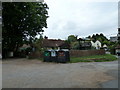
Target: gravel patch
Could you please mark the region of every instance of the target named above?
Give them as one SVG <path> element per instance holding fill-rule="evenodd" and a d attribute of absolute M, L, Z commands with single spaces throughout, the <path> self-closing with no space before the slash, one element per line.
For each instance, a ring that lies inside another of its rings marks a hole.
<path fill-rule="evenodd" d="M 66 63 L 68 64 L 54 63 L 42 62 L 38 60 L 16 59 L 17 60 L 12 59 L 14 60 L 6 60 L 2 62 L 2 76 L 3 74 L 2 81 L 2 87 L 5 88 L 101 88 L 103 87 L 99 84 L 112 80 L 114 80 L 116 76 L 109 74 L 111 73 L 105 73 L 108 72 L 110 70 L 118 70 L 118 61 L 108 62 L 91 62 L 83 63 L 85 62 L 79 63 Z"/>

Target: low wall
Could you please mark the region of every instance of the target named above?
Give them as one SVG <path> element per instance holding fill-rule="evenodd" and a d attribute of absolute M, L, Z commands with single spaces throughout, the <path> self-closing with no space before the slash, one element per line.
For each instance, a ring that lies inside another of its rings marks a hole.
<path fill-rule="evenodd" d="M 73 57 L 77 57 L 86 56 L 97 55 L 101 55 L 105 54 L 105 50 L 70 50 L 70 56 Z"/>

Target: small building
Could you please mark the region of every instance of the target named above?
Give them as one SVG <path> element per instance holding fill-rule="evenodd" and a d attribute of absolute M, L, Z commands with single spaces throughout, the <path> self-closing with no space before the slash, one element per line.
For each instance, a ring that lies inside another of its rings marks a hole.
<path fill-rule="evenodd" d="M 100 49 L 101 47 L 102 46 L 100 41 L 98 40 L 94 42 L 92 41 L 91 40 L 92 47 L 95 47 L 96 49 Z"/>
<path fill-rule="evenodd" d="M 48 49 L 53 49 L 51 48 L 60 49 L 69 49 L 70 47 L 70 45 L 66 42 L 64 40 L 60 40 L 52 39 L 45 38 L 42 43 L 42 47 Z"/>
<path fill-rule="evenodd" d="M 115 49 L 115 50 L 116 55 L 119 51 L 120 53 L 120 45 L 118 45 Z"/>
<path fill-rule="evenodd" d="M 89 38 L 80 38 L 78 39 L 79 45 L 79 50 L 86 50 L 91 49 L 92 44 L 91 43 Z"/>
<path fill-rule="evenodd" d="M 110 37 L 110 41 L 113 42 L 117 42 L 118 41 L 118 37 L 116 36 L 112 37 Z"/>
<path fill-rule="evenodd" d="M 27 46 L 27 44 L 23 44 L 20 48 L 21 49 L 25 49 L 30 47 L 29 43 Z"/>
<path fill-rule="evenodd" d="M 81 43 L 81 48 L 82 50 L 86 50 L 91 49 L 92 44 L 90 43 L 92 42 L 83 42 L 85 43 Z"/>
<path fill-rule="evenodd" d="M 106 52 L 108 50 L 108 46 L 105 44 L 104 43 L 103 47 Z"/>

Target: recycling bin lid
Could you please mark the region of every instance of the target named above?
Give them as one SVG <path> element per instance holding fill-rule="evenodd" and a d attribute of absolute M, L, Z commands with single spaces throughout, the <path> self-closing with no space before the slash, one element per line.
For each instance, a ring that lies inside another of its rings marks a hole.
<path fill-rule="evenodd" d="M 56 56 L 56 51 L 51 51 L 51 56 L 54 57 Z"/>
<path fill-rule="evenodd" d="M 69 51 L 69 49 L 60 49 L 63 51 Z"/>
<path fill-rule="evenodd" d="M 60 50 L 59 52 L 58 50 L 58 57 L 61 56 L 59 57 L 63 56 L 61 57 L 65 56 L 65 51 Z"/>
<path fill-rule="evenodd" d="M 44 56 L 50 56 L 50 52 L 49 51 L 45 51 L 44 54 Z"/>
<path fill-rule="evenodd" d="M 50 49 L 46 51 L 51 51 L 49 52 L 54 51 L 59 51 L 57 50 Z"/>

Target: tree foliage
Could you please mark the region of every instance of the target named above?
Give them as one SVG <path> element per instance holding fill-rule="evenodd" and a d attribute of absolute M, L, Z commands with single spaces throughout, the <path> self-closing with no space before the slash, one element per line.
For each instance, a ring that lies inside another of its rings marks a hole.
<path fill-rule="evenodd" d="M 69 43 L 71 43 L 77 41 L 77 36 L 73 35 L 68 36 L 68 39 L 67 39 Z"/>
<path fill-rule="evenodd" d="M 79 43 L 80 42 L 76 41 L 72 43 L 71 44 L 71 49 L 79 49 Z"/>
<path fill-rule="evenodd" d="M 3 13 L 2 11 L 3 18 L 2 16 L 3 20 L 2 32 L 3 38 L 2 36 L 3 40 L 3 52 L 4 50 L 11 51 L 15 51 L 17 50 L 19 46 L 23 44 L 23 42 L 27 42 L 32 43 L 32 39 L 33 40 L 35 39 L 36 35 L 40 34 L 45 31 L 43 29 L 43 28 L 47 28 L 47 24 L 46 22 L 48 21 L 46 21 L 48 17 L 48 10 L 47 12 L 48 7 L 46 3 L 41 2 L 37 3 L 39 2 L 6 2 L 2 4 Z"/>
<path fill-rule="evenodd" d="M 94 34 L 90 37 L 91 36 L 87 37 L 90 38 L 94 43 L 97 39 L 98 40 L 103 44 L 101 45 L 107 44 L 105 45 L 109 45 L 110 42 L 109 41 L 102 33 L 100 34 Z"/>
<path fill-rule="evenodd" d="M 37 38 L 34 43 L 34 45 L 36 48 L 36 50 L 41 51 L 43 50 L 42 43 L 43 45 L 42 41 L 43 43 L 43 36 L 41 34 L 38 40 Z"/>

